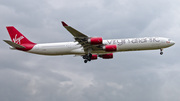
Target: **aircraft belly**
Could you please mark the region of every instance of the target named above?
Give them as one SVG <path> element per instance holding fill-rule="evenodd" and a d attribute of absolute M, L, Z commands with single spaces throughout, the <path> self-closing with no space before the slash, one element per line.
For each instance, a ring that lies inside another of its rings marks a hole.
<path fill-rule="evenodd" d="M 37 46 L 33 47 L 33 49 L 28 52 L 37 54 L 46 55 L 63 55 L 70 54 L 71 49 L 69 48 L 71 47 L 67 47 L 63 45 L 53 46 L 47 46 L 35 45 Z"/>
<path fill-rule="evenodd" d="M 72 54 L 84 54 L 85 52 L 83 48 L 75 48 L 77 49 L 73 49 L 69 52 Z"/>

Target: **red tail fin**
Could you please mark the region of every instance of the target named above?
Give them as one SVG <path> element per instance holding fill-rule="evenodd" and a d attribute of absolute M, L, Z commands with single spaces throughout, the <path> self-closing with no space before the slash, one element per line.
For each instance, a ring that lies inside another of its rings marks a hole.
<path fill-rule="evenodd" d="M 22 34 L 14 27 L 12 26 L 8 26 L 6 27 L 8 31 L 12 41 L 15 43 L 20 44 L 18 45 L 27 44 L 36 44 L 30 41 Z"/>

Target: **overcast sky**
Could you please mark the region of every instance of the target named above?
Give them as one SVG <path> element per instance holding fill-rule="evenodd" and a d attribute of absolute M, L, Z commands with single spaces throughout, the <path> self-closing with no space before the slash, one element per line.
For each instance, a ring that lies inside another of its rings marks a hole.
<path fill-rule="evenodd" d="M 0 101 L 180 101 L 180 67 L 179 56 L 180 49 L 179 45 L 180 41 L 180 0 L 0 0 L 0 33 L 1 37 L 0 48 Z M 62 26 L 61 21 L 65 21 L 69 25 L 89 36 L 99 36 L 105 39 L 127 38 L 140 37 L 155 37 L 157 36 L 170 38 L 177 43 L 173 46 L 164 50 L 164 54 L 160 57 L 159 50 L 115 53 L 113 59 L 108 60 L 98 59 L 84 64 L 82 57 L 74 57 L 73 55 L 65 56 L 43 56 L 26 53 L 9 49 L 9 45 L 2 41 L 4 39 L 10 39 L 10 38 L 5 27 L 8 25 L 13 25 L 21 32 L 32 41 L 38 43 L 74 41 L 73 36 Z"/>

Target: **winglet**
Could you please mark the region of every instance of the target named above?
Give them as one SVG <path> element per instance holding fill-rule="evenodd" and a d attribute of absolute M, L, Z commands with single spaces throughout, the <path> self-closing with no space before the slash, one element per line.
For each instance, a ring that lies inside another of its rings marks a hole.
<path fill-rule="evenodd" d="M 65 26 L 69 26 L 64 22 L 62 20 L 62 25 Z"/>

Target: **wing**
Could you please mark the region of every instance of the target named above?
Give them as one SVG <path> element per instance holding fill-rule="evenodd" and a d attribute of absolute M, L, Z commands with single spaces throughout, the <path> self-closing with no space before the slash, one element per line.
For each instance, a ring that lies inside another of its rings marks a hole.
<path fill-rule="evenodd" d="M 83 34 L 83 33 L 80 32 L 70 26 L 69 27 L 66 23 L 62 21 L 62 25 L 76 38 L 88 38 L 88 36 Z"/>
<path fill-rule="evenodd" d="M 62 20 L 62 24 L 74 37 L 75 41 L 79 42 L 77 43 L 79 44 L 84 48 L 85 52 L 88 52 L 88 49 L 96 50 L 100 50 L 101 48 L 100 47 L 96 45 L 90 45 L 92 44 L 88 43 L 88 39 L 89 39 L 91 38 L 86 35 L 78 31 L 70 26 L 69 26 L 64 22 Z"/>

